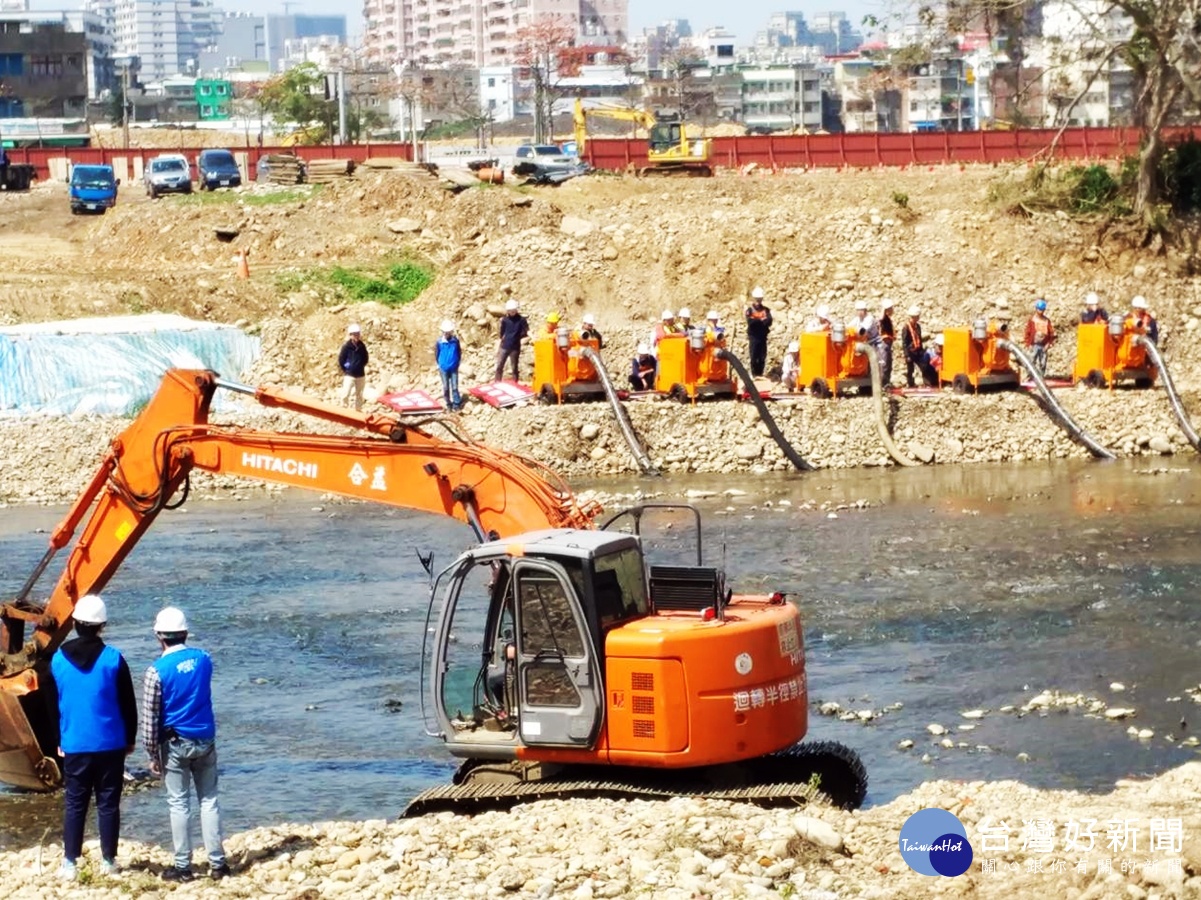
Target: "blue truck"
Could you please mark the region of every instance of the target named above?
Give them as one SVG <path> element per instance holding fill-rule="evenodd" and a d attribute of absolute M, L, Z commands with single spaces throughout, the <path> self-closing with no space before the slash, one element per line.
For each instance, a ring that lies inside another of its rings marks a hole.
<path fill-rule="evenodd" d="M 117 190 L 121 180 L 115 178 L 112 165 L 77 165 L 72 168 L 69 189 L 70 206 L 72 214 L 80 214 L 86 212 L 95 212 L 102 214 L 109 208 L 115 205 L 117 200 Z"/>

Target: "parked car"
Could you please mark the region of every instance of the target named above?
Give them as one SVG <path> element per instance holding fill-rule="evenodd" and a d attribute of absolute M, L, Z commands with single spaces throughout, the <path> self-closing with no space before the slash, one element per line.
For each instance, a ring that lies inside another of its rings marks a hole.
<path fill-rule="evenodd" d="M 514 155 L 513 175 L 527 176 L 536 181 L 558 182 L 567 178 L 586 173 L 589 167 L 577 156 L 566 153 L 560 146 L 552 144 L 526 144 L 518 147 Z"/>
<path fill-rule="evenodd" d="M 214 190 L 220 187 L 239 187 L 242 180 L 241 172 L 231 151 L 224 149 L 205 149 L 197 157 L 197 181 L 201 190 Z"/>
<path fill-rule="evenodd" d="M 78 214 L 88 211 L 102 214 L 117 202 L 117 189 L 121 181 L 115 178 L 112 165 L 76 165 L 72 167 L 69 187 L 69 201 L 72 214 Z"/>
<path fill-rule="evenodd" d="M 192 193 L 192 182 L 189 168 L 186 158 L 178 155 L 163 155 L 151 159 L 145 169 L 144 180 L 148 196 L 153 200 L 163 193 Z"/>

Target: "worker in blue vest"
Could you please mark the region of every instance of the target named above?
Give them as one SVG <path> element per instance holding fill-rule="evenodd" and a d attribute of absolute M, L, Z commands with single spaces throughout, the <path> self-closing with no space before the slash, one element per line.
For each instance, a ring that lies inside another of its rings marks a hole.
<path fill-rule="evenodd" d="M 151 773 L 163 777 L 169 807 L 175 864 L 162 872 L 162 879 L 171 882 L 193 881 L 191 865 L 190 796 L 193 781 L 199 801 L 201 830 L 210 864 L 209 873 L 214 880 L 231 875 L 223 847 L 220 822 L 215 719 L 211 697 L 212 659 L 204 650 L 186 646 L 188 626 L 184 613 L 176 607 L 165 607 L 157 616 L 153 627 L 163 653 L 146 671 L 143 683 L 143 745 L 149 757 Z"/>
<path fill-rule="evenodd" d="M 123 788 L 126 756 L 134 749 L 137 731 L 137 706 L 130 671 L 120 652 L 102 641 L 101 634 L 107 622 L 106 605 L 100 596 L 88 594 L 78 600 L 72 614 L 77 638 L 65 642 L 52 657 L 51 667 L 58 707 L 59 745 L 65 789 L 63 839 L 64 858 L 59 875 L 66 880 L 75 881 L 91 795 L 95 794 L 98 819 L 101 856 L 100 874 L 112 875 L 117 872 L 116 858 L 120 826 L 120 801 Z"/>

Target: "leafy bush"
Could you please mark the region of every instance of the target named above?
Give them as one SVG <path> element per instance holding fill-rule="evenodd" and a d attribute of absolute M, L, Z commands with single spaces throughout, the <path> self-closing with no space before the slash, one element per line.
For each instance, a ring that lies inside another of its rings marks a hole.
<path fill-rule="evenodd" d="M 1190 135 L 1187 139 L 1169 149 L 1160 162 L 1159 173 L 1164 193 L 1164 200 L 1171 204 L 1174 212 L 1183 213 L 1201 209 L 1201 143 Z"/>
<path fill-rule="evenodd" d="M 1065 174 L 1066 179 L 1075 181 L 1072 191 L 1072 205 L 1075 212 L 1087 214 L 1106 211 L 1119 192 L 1118 182 L 1104 165 L 1095 164 L 1086 168 L 1074 167 Z"/>
<path fill-rule="evenodd" d="M 282 293 L 295 293 L 307 287 L 319 285 L 330 289 L 340 302 L 377 302 L 394 308 L 410 302 L 422 293 L 434 280 L 434 271 L 428 264 L 409 259 L 403 259 L 392 263 L 382 270 L 350 268 L 337 266 L 327 269 L 294 270 L 278 273 L 275 280 L 276 288 Z"/>

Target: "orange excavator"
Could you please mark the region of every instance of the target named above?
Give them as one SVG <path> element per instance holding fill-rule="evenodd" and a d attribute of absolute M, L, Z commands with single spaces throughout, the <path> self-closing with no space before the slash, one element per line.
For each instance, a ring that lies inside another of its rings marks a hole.
<path fill-rule="evenodd" d="M 159 514 L 185 502 L 192 470 L 235 475 L 448 515 L 470 524 L 481 541 L 434 578 L 422 662 L 422 705 L 426 728 L 463 762 L 451 784 L 429 789 L 411 802 L 406 813 L 502 807 L 542 797 L 703 795 L 785 805 L 821 798 L 852 809 L 864 799 L 867 777 L 857 754 L 839 744 L 805 742 L 809 708 L 799 610 L 782 595 L 737 596 L 727 589 L 722 571 L 701 565 L 700 516 L 695 512 L 697 565 L 647 565 L 640 526 L 647 507 L 627 510 L 597 529 L 598 506 L 580 503 L 554 473 L 534 462 L 458 436 L 450 419 L 412 423 L 392 414 L 359 413 L 272 388 L 250 388 L 202 370 L 171 370 L 142 413 L 111 443 L 98 470 L 51 536 L 50 546 L 16 597 L 0 606 L 0 781 L 34 790 L 53 789 L 61 781 L 50 724 L 54 703 L 39 686 L 55 649 L 68 635 L 77 598 L 102 590 Z M 218 388 L 249 395 L 259 403 L 358 429 L 356 436 L 261 431 L 209 423 L 210 404 Z M 57 552 L 71 545 L 62 573 L 46 600 L 35 599 L 33 589 Z"/>

